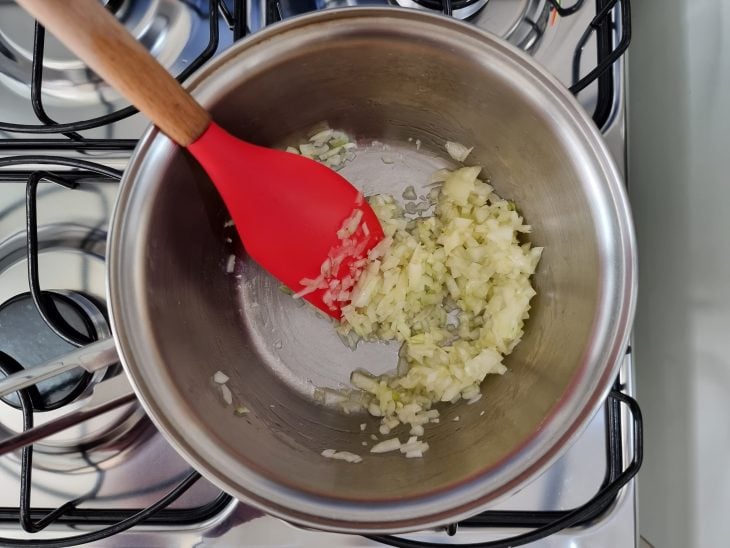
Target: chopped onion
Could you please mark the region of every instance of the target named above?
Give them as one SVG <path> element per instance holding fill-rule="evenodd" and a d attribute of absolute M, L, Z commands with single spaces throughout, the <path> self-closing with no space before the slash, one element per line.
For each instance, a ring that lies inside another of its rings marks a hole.
<path fill-rule="evenodd" d="M 305 279 L 300 280 L 300 283 L 303 287 L 303 289 L 292 295 L 294 299 L 298 299 L 319 289 L 321 284 L 321 280 L 318 278 L 313 280 Z"/>
<path fill-rule="evenodd" d="M 338 238 L 342 240 L 342 239 L 347 238 L 353 234 L 359 226 L 363 216 L 363 212 L 360 208 L 355 208 L 349 218 L 345 220 L 340 228 L 337 233 Z"/>
<path fill-rule="evenodd" d="M 373 446 L 370 450 L 371 453 L 381 453 L 393 451 L 400 449 L 401 445 L 400 441 L 396 438 L 392 438 L 381 442 Z"/>
<path fill-rule="evenodd" d="M 325 129 L 318 130 L 309 138 L 309 142 L 300 144 L 298 148 L 292 147 L 287 147 L 287 151 L 300 154 L 330 167 L 335 170 L 340 169 L 345 163 L 354 159 L 354 155 L 351 151 L 356 148 L 356 144 L 351 142 L 349 138 L 345 133 L 331 129 L 324 124 L 319 124 L 318 127 L 324 127 Z"/>
<path fill-rule="evenodd" d="M 343 146 L 340 146 L 333 148 L 324 153 L 320 155 L 319 155 L 318 159 L 323 161 L 332 158 L 332 157 L 340 155 L 344 148 Z"/>
<path fill-rule="evenodd" d="M 316 145 L 320 146 L 326 142 L 331 137 L 333 133 L 333 129 L 327 129 L 317 133 L 310 138 L 310 141 Z"/>
<path fill-rule="evenodd" d="M 350 381 L 352 385 L 366 392 L 374 393 L 378 388 L 378 384 L 377 380 L 373 377 L 368 375 L 361 371 L 357 370 L 353 371 L 350 377 Z"/>
<path fill-rule="evenodd" d="M 431 408 L 438 402 L 454 403 L 462 398 L 472 405 L 481 399 L 480 384 L 488 374 L 504 374 L 503 360 L 521 340 L 534 291 L 529 281 L 540 259 L 542 249 L 523 242 L 521 235 L 531 232 L 513 203 L 499 197 L 489 183 L 480 178 L 481 166 L 436 171 L 430 182 L 438 185 L 419 197 L 412 186 L 402 192 L 405 207 L 391 196 L 377 195 L 368 199 L 382 226 L 386 237 L 365 255 L 364 247 L 357 249 L 357 233 L 368 236 L 371 230 L 362 220 L 362 194 L 358 194 L 351 214 L 337 231 L 340 242 L 329 254 L 316 279 L 303 279 L 295 298 L 322 289 L 325 305 L 342 310 L 343 320 L 336 330 L 345 344 L 354 350 L 360 340 L 402 342 L 396 372 L 376 377 L 360 370 L 351 374 L 352 391 L 315 389 L 315 399 L 340 406 L 347 413 L 363 409 L 380 420 L 380 432 L 385 436 L 401 424 L 409 425 L 412 438 L 402 446 L 397 438 L 378 443 L 370 450 L 377 453 L 399 449 L 409 458 L 422 457 L 429 445 L 419 440 L 427 424 L 440 422 L 438 410 Z M 304 154 L 330 165 L 347 159 L 346 151 L 355 146 L 343 134 L 324 126 L 298 149 Z M 449 140 L 445 149 L 454 160 L 464 162 L 473 149 Z M 342 264 L 351 264 L 347 278 L 337 275 Z M 380 157 L 385 164 L 393 161 L 391 153 Z M 372 146 L 389 147 L 373 140 Z"/>
<path fill-rule="evenodd" d="M 228 258 L 226 266 L 226 272 L 231 274 L 234 270 L 235 266 L 235 255 L 231 254 Z"/>
<path fill-rule="evenodd" d="M 411 427 L 410 434 L 418 436 L 423 436 L 424 434 L 424 429 L 423 425 L 416 425 L 416 426 Z"/>
<path fill-rule="evenodd" d="M 226 374 L 221 371 L 217 371 L 213 376 L 213 381 L 218 384 L 224 384 L 228 382 L 229 378 Z"/>
<path fill-rule="evenodd" d="M 329 388 L 325 388 L 322 390 L 323 394 L 323 403 L 326 405 L 340 404 L 347 401 L 347 396 L 340 391 L 334 390 Z"/>
<path fill-rule="evenodd" d="M 368 237 L 371 232 L 363 230 L 363 237 L 351 237 L 357 232 L 361 225 L 364 213 L 358 205 L 362 203 L 362 194 L 358 193 L 355 200 L 355 206 L 351 214 L 343 222 L 336 234 L 339 242 L 329 251 L 328 256 L 323 262 L 320 268 L 320 274 L 317 278 L 300 280 L 301 289 L 294 294 L 294 298 L 298 299 L 321 289 L 323 290 L 322 301 L 329 309 L 334 311 L 352 300 L 352 289 L 356 281 L 360 276 L 366 264 L 365 251 L 370 242 Z M 348 264 L 350 273 L 342 278 L 341 268 L 343 263 Z M 350 339 L 345 337 L 346 344 L 354 349 Z"/>
<path fill-rule="evenodd" d="M 407 443 L 402 445 L 399 449 L 401 453 L 408 453 L 414 451 L 418 451 L 422 453 L 426 452 L 429 448 L 429 444 L 425 442 L 421 442 L 413 438 Z"/>
<path fill-rule="evenodd" d="M 302 144 L 299 148 L 302 155 L 315 159 L 317 157 L 329 150 L 329 147 L 323 145 L 307 144 Z"/>
<path fill-rule="evenodd" d="M 231 405 L 233 400 L 232 393 L 231 391 L 226 384 L 222 384 L 219 386 L 221 393 L 221 395 L 226 404 Z"/>
<path fill-rule="evenodd" d="M 387 236 L 368 255 L 369 261 L 352 291 L 350 304 L 342 308 L 343 321 L 336 330 L 347 340 L 354 334 L 365 340 L 396 340 L 402 342 L 397 372 L 376 377 L 361 371 L 353 373 L 350 383 L 367 395 L 362 406 L 372 415 L 381 418 L 380 432 L 385 435 L 401 424 L 408 424 L 412 435 L 423 435 L 424 425 L 439 422 L 438 410 L 429 408 L 438 401 L 455 402 L 462 398 L 474 404 L 481 396 L 479 386 L 487 374 L 504 374 L 503 356 L 511 352 L 521 338 L 524 321 L 528 316 L 530 300 L 535 293 L 529 282 L 542 250 L 520 242 L 518 234 L 530 231 L 513 204 L 497 196 L 490 185 L 478 179 L 482 167 L 475 166 L 441 173 L 436 178 L 443 181 L 443 186 L 431 190 L 418 209 L 435 206 L 434 214 L 408 221 L 405 217 L 407 210 L 389 196 L 374 196 L 369 200 Z"/>
<path fill-rule="evenodd" d="M 340 167 L 342 163 L 343 159 L 343 155 L 337 154 L 335 155 L 327 158 L 325 162 L 326 165 L 334 169 Z"/>
<path fill-rule="evenodd" d="M 474 147 L 468 148 L 461 144 L 457 142 L 447 141 L 445 145 L 446 150 L 451 157 L 456 161 L 463 162 L 471 152 Z"/>
<path fill-rule="evenodd" d="M 242 416 L 247 414 L 251 411 L 245 406 L 241 405 L 234 410 L 234 413 L 238 416 Z"/>
<path fill-rule="evenodd" d="M 343 460 L 347 462 L 353 463 L 357 463 L 362 462 L 362 457 L 356 454 L 350 452 L 344 451 L 337 451 L 333 449 L 324 449 L 321 454 L 323 457 L 338 460 Z"/>

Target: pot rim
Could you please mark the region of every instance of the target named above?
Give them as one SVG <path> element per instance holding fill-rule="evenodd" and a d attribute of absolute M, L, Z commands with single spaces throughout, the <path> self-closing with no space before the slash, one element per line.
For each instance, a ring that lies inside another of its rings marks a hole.
<path fill-rule="evenodd" d="M 147 130 L 136 148 L 125 172 L 113 214 L 109 238 L 107 289 L 111 323 L 120 358 L 138 398 L 155 425 L 179 454 L 212 483 L 243 501 L 277 517 L 308 527 L 347 533 L 390 533 L 414 531 L 447 524 L 467 518 L 508 497 L 555 462 L 584 429 L 603 403 L 617 374 L 629 337 L 636 304 L 636 245 L 628 202 L 621 177 L 598 130 L 579 104 L 561 83 L 524 53 L 505 42 L 473 26 L 437 15 L 396 7 L 351 7 L 310 13 L 275 24 L 239 42 L 201 67 L 185 86 L 205 104 L 206 90 L 213 90 L 212 82 L 238 57 L 272 40 L 284 40 L 326 25 L 356 24 L 361 20 L 397 21 L 400 26 L 437 26 L 444 40 L 448 36 L 498 57 L 535 82 L 549 97 L 551 105 L 583 140 L 606 184 L 607 201 L 616 231 L 616 263 L 602 269 L 610 271 L 613 290 L 602 293 L 599 308 L 609 307 L 599 322 L 603 327 L 597 346 L 585 360 L 601 364 L 588 368 L 584 365 L 536 433 L 505 462 L 471 479 L 471 485 L 461 484 L 421 501 L 407 500 L 396 506 L 371 507 L 316 497 L 278 484 L 248 468 L 249 477 L 231 479 L 203 455 L 203 442 L 192 442 L 196 434 L 206 435 L 197 424 L 187 424 L 184 431 L 178 421 L 169 420 L 176 412 L 161 405 L 153 388 L 137 364 L 160 362 L 160 356 L 139 344 L 129 303 L 135 299 L 124 290 L 123 238 L 133 229 L 127 226 L 127 214 L 134 184 L 146 155 L 154 145 L 163 141 L 171 147 L 172 143 L 153 126 Z M 485 489 L 484 476 L 500 474 L 507 478 L 499 489 Z M 219 458 L 218 464 L 230 458 L 214 448 L 206 448 Z M 586 370 L 602 372 L 599 378 L 586 381 Z M 582 384 L 591 389 L 579 395 L 576 388 Z"/>

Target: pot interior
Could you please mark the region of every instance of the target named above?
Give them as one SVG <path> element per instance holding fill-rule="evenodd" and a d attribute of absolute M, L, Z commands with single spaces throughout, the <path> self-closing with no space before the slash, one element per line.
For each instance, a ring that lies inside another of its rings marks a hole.
<path fill-rule="evenodd" d="M 342 387 L 355 367 L 381 373 L 395 368 L 398 344 L 362 344 L 354 353 L 339 340 L 328 321 L 282 292 L 278 284 L 248 258 L 233 229 L 223 227 L 229 217 L 211 184 L 191 158 L 160 135 L 150 135 L 140 150 L 131 179 L 125 180 L 114 261 L 119 305 L 114 313 L 127 368 L 158 425 L 199 468 L 230 492 L 294 520 L 325 526 L 368 528 L 367 521 L 403 526 L 436 516 L 439 499 L 468 512 L 512 488 L 557 447 L 557 439 L 575 426 L 590 398 L 605 387 L 610 356 L 596 356 L 613 333 L 603 323 L 607 307 L 622 307 L 615 271 L 623 259 L 615 238 L 617 222 L 603 168 L 564 96 L 551 91 L 557 86 L 532 72 L 524 59 L 493 39 L 441 18 L 405 16 L 396 10 L 397 15 L 323 18 L 317 32 L 306 32 L 310 23 L 293 23 L 270 42 L 266 37 L 241 44 L 207 70 L 194 87 L 219 123 L 234 134 L 259 144 L 279 147 L 300 143 L 311 126 L 323 121 L 350 134 L 359 144 L 357 155 L 341 172 L 367 195 L 384 191 L 399 196 L 408 184 L 424 195 L 433 170 L 457 166 L 443 150 L 446 139 L 475 147 L 466 163 L 484 166 L 484 174 L 502 197 L 513 200 L 534 230 L 528 241 L 545 248 L 534 282 L 537 292 L 522 342 L 506 360 L 507 374 L 486 378 L 479 402 L 439 406 L 441 422 L 427 427 L 424 439 L 431 445 L 423 459 L 406 459 L 399 454 L 370 455 L 371 433 L 381 439 L 377 420 L 363 413 L 347 415 L 314 400 L 314 387 Z M 235 405 L 245 405 L 251 412 L 240 417 L 224 404 L 210 377 L 219 369 L 228 375 Z M 319 453 L 328 448 L 361 454 L 364 461 L 355 465 L 323 458 Z M 265 174 L 240 173 L 241 184 L 265 185 Z M 230 254 L 237 256 L 233 273 L 226 272 Z M 404 426 L 391 434 L 404 440 L 409 434 Z"/>

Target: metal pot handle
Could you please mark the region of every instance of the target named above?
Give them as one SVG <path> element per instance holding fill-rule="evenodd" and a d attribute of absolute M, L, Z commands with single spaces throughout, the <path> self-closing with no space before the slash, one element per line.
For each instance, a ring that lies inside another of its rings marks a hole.
<path fill-rule="evenodd" d="M 107 366 L 115 364 L 119 361 L 113 337 L 107 338 L 77 349 L 61 357 L 57 358 L 38 366 L 9 375 L 0 382 L 0 398 L 24 388 L 34 385 L 42 381 L 78 367 L 82 367 L 89 372 L 93 372 Z"/>
<path fill-rule="evenodd" d="M 7 438 L 0 440 L 0 456 L 16 450 L 103 413 L 135 400 L 136 396 L 125 375 L 121 374 L 95 385 L 87 403 L 81 408 L 43 424 Z M 77 367 L 82 367 L 87 371 L 92 372 L 114 364 L 119 361 L 113 338 L 107 338 L 75 350 L 70 353 L 39 366 L 13 374 L 0 381 L 0 397 L 27 387 Z"/>

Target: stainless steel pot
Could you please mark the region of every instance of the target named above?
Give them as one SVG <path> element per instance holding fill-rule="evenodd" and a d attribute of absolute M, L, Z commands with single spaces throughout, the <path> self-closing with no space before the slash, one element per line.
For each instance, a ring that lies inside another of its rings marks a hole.
<path fill-rule="evenodd" d="M 338 340 L 328 322 L 277 290 L 279 285 L 243 257 L 232 274 L 225 271 L 229 253 L 245 256 L 237 243 L 227 243 L 226 211 L 199 166 L 153 127 L 142 139 L 125 174 L 113 220 L 108 259 L 108 295 L 117 349 L 137 394 L 153 421 L 177 450 L 212 482 L 239 498 L 287 520 L 312 527 L 349 532 L 390 532 L 420 529 L 472 515 L 525 485 L 564 452 L 602 403 L 617 372 L 633 317 L 635 290 L 635 245 L 623 183 L 595 127 L 566 89 L 522 53 L 488 34 L 453 20 L 409 10 L 348 8 L 317 13 L 273 26 L 241 42 L 202 68 L 188 86 L 221 125 L 243 138 L 266 145 L 295 144 L 307 129 L 323 119 L 360 139 L 381 141 L 363 148 L 344 174 L 367 192 L 400 192 L 409 183 L 422 191 L 432 170 L 449 165 L 442 150 L 446 139 L 475 146 L 469 162 L 483 166 L 499 194 L 514 200 L 534 229 L 531 241 L 546 248 L 534 281 L 537 291 L 524 339 L 507 360 L 508 374 L 487 378 L 480 402 L 443 407 L 441 422 L 425 432 L 431 448 L 420 461 L 366 452 L 378 423 L 364 415 L 347 415 L 314 401 L 314 386 L 339 386 L 356 366 L 382 373 L 395 365 L 395 346 L 366 345 L 353 353 Z M 252 410 L 241 418 L 225 405 L 209 380 L 218 369 L 228 374 L 235 401 Z M 359 465 L 329 460 L 319 455 L 327 447 L 364 455 Z M 100 343 L 104 361 L 109 361 L 109 343 Z"/>

